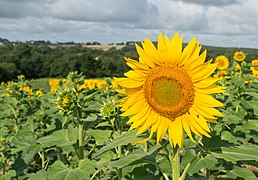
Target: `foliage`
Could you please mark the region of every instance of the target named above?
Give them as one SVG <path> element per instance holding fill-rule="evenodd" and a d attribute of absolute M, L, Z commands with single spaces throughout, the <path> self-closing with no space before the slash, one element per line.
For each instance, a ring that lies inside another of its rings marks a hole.
<path fill-rule="evenodd" d="M 42 90 L 42 97 L 36 94 L 37 89 L 31 89 L 31 82 L 26 80 L 23 76 L 19 76 L 19 80 L 1 84 L 0 99 L 0 179 L 8 179 L 12 178 L 27 179 L 117 179 L 170 179 L 172 171 L 169 155 L 172 149 L 165 136 L 160 144 L 156 144 L 155 138 L 144 142 L 148 135 L 135 136 L 135 131 L 128 131 L 127 121 L 129 117 L 120 116 L 120 111 L 117 102 L 123 95 L 118 93 L 114 88 L 120 88 L 113 85 L 110 79 L 106 79 L 106 86 L 92 87 L 85 86 L 86 78 L 80 73 L 71 71 L 65 79 L 61 79 L 57 86 L 57 91 L 52 93 Z M 258 135 L 258 111 L 257 78 L 250 76 L 250 63 L 240 63 L 241 70 L 234 70 L 235 62 L 231 61 L 227 76 L 222 77 L 216 74 L 220 79 L 218 83 L 226 88 L 226 93 L 218 95 L 218 99 L 226 105 L 223 109 L 224 117 L 219 118 L 217 124 L 211 124 L 212 132 L 212 138 L 197 138 L 196 144 L 186 137 L 184 148 L 179 151 L 181 166 L 181 173 L 185 174 L 185 179 L 257 179 L 258 163 Z"/>
<path fill-rule="evenodd" d="M 124 57 L 130 57 L 134 59 L 138 58 L 135 48 L 132 43 L 128 43 L 121 49 L 112 48 L 106 51 L 86 48 L 80 44 L 71 43 L 65 44 L 60 43 L 56 45 L 48 42 L 33 42 L 35 43 L 27 42 L 10 42 L 7 40 L 2 40 L 2 44 L 0 47 L 0 82 L 12 80 L 20 74 L 24 74 L 29 79 L 52 77 L 66 77 L 70 71 L 76 71 L 84 73 L 86 78 L 123 76 L 123 73 L 129 70 L 124 61 Z M 228 48 L 205 46 L 204 47 L 208 52 L 207 59 L 214 58 L 219 55 L 224 55 L 229 58 L 233 58 L 234 52 L 239 50 L 239 48 Z M 247 62 L 249 62 L 258 56 L 258 49 L 242 48 L 241 50 L 247 54 Z"/>

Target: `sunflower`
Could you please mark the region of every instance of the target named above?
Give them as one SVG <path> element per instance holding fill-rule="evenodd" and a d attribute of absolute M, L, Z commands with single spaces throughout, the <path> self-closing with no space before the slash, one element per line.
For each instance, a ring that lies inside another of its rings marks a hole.
<path fill-rule="evenodd" d="M 36 94 L 36 96 L 40 97 L 40 96 L 44 95 L 43 94 L 41 90 L 37 90 L 35 94 Z"/>
<path fill-rule="evenodd" d="M 241 67 L 238 63 L 237 63 L 234 68 L 234 71 L 239 71 Z"/>
<path fill-rule="evenodd" d="M 252 76 L 257 78 L 258 76 L 258 59 L 254 59 L 256 60 L 252 60 L 252 67 L 250 68 L 252 72 Z"/>
<path fill-rule="evenodd" d="M 217 64 L 211 64 L 211 60 L 205 63 L 206 54 L 206 50 L 200 54 L 201 47 L 194 37 L 183 50 L 182 43 L 183 36 L 179 37 L 177 32 L 171 40 L 166 36 L 159 35 L 158 40 L 157 49 L 148 38 L 142 43 L 142 47 L 136 44 L 136 48 L 139 55 L 139 61 L 127 58 L 125 63 L 133 69 L 125 73 L 126 78 L 117 78 L 117 83 L 124 88 L 127 96 L 121 100 L 122 112 L 121 116 L 132 116 L 128 123 L 132 123 L 130 130 L 139 127 L 137 135 L 141 134 L 151 128 L 149 139 L 156 132 L 157 143 L 161 140 L 167 131 L 169 135 L 168 138 L 172 145 L 182 147 L 184 136 L 183 129 L 191 140 L 195 142 L 191 133 L 192 132 L 198 136 L 204 135 L 210 137 L 210 130 L 207 122 L 216 122 L 216 116 L 223 116 L 223 114 L 213 107 L 223 107 L 222 103 L 213 98 L 211 94 L 224 92 L 223 88 L 213 84 L 219 79 L 214 79 L 209 76 L 217 69 Z"/>
<path fill-rule="evenodd" d="M 239 51 L 234 53 L 234 58 L 237 62 L 241 62 L 245 60 L 246 56 L 243 52 Z"/>
<path fill-rule="evenodd" d="M 229 64 L 228 58 L 226 56 L 220 55 L 221 56 L 217 56 L 215 60 L 215 64 L 216 62 L 217 64 L 218 69 L 222 70 L 223 69 L 228 68 Z"/>

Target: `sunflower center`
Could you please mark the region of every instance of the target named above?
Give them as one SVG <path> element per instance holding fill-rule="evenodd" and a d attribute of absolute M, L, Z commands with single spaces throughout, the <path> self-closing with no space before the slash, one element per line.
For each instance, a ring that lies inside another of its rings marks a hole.
<path fill-rule="evenodd" d="M 188 112 L 193 103 L 194 99 L 194 87 L 191 79 L 188 74 L 184 69 L 176 67 L 169 67 L 161 66 L 152 70 L 149 74 L 145 82 L 144 87 L 144 93 L 148 103 L 154 111 L 161 115 L 173 120 L 177 117 L 182 115 Z"/>
<path fill-rule="evenodd" d="M 220 66 L 224 66 L 224 61 L 222 60 L 220 61 L 219 61 L 218 65 Z"/>
<path fill-rule="evenodd" d="M 182 96 L 182 88 L 180 84 L 176 81 L 172 79 L 164 78 L 158 78 L 153 81 L 152 93 L 153 91 L 153 98 L 154 98 L 159 102 L 164 104 L 165 105 L 169 106 L 173 106 L 177 104 L 181 100 Z"/>

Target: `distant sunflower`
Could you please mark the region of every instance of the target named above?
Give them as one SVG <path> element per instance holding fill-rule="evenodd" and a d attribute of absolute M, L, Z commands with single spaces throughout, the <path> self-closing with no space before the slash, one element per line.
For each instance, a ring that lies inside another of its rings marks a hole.
<path fill-rule="evenodd" d="M 41 90 L 37 90 L 35 94 L 36 94 L 36 96 L 40 97 L 40 96 L 44 95 L 43 94 Z"/>
<path fill-rule="evenodd" d="M 254 60 L 252 60 L 252 67 L 250 68 L 252 71 L 253 77 L 256 77 L 257 79 L 258 75 L 258 59 Z"/>
<path fill-rule="evenodd" d="M 238 63 L 237 63 L 234 68 L 234 71 L 239 71 L 241 67 Z"/>
<path fill-rule="evenodd" d="M 246 56 L 243 52 L 239 51 L 234 53 L 234 58 L 237 62 L 241 62 L 245 60 Z"/>
<path fill-rule="evenodd" d="M 215 64 L 216 62 L 217 64 L 218 69 L 222 70 L 223 69 L 228 68 L 229 64 L 228 58 L 226 56 L 220 55 L 221 56 L 217 56 L 215 60 Z"/>
<path fill-rule="evenodd" d="M 150 137 L 156 132 L 157 134 L 157 142 L 159 142 L 168 130 L 170 144 L 182 146 L 184 137 L 183 134 L 183 128 L 193 142 L 192 132 L 198 136 L 206 135 L 208 138 L 210 130 L 207 122 L 216 122 L 216 116 L 222 116 L 223 114 L 213 107 L 223 107 L 222 103 L 213 98 L 211 94 L 223 92 L 222 88 L 213 84 L 218 80 L 210 77 L 213 72 L 217 68 L 217 64 L 211 64 L 211 60 L 205 63 L 206 51 L 199 55 L 201 47 L 194 37 L 183 50 L 182 43 L 183 36 L 179 37 L 177 32 L 171 40 L 166 36 L 159 35 L 158 40 L 157 49 L 148 38 L 142 43 L 143 49 L 136 44 L 136 48 L 139 55 L 139 61 L 127 58 L 125 63 L 133 69 L 124 74 L 128 78 L 117 78 L 117 83 L 124 88 L 127 97 L 121 100 L 122 106 L 121 110 L 125 112 L 121 116 L 132 116 L 128 123 L 132 123 L 130 130 L 139 127 L 137 134 L 141 134 L 151 128 Z"/>

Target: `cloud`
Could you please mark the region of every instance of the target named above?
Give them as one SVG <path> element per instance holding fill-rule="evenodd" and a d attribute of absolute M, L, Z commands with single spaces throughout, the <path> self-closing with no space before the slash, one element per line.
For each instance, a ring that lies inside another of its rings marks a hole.
<path fill-rule="evenodd" d="M 0 3 L 0 18 L 20 18 L 30 16 L 34 16 L 38 17 L 42 16 L 43 13 L 44 15 L 44 5 L 52 1 L 48 0 L 39 1 L 31 0 L 1 0 Z"/>
<path fill-rule="evenodd" d="M 134 0 L 130 1 L 126 0 L 95 0 L 93 1 L 77 0 L 75 4 L 74 0 L 59 0 L 50 5 L 50 13 L 56 18 L 64 19 L 68 20 L 89 21 L 108 22 L 108 21 L 112 22 L 116 21 L 125 22 L 136 22 L 140 21 L 144 18 L 146 14 L 151 14 L 155 13 L 155 9 L 148 4 L 146 0 Z"/>
<path fill-rule="evenodd" d="M 239 0 L 171 0 L 174 1 L 180 1 L 188 3 L 188 2 L 190 3 L 203 5 L 210 6 L 221 6 L 230 5 L 234 4 L 239 3 Z"/>
<path fill-rule="evenodd" d="M 128 0 L 95 0 L 93 1 L 79 0 L 0 0 L 0 31 L 1 37 L 13 40 L 23 40 L 21 41 L 42 39 L 49 40 L 53 42 L 59 41 L 73 41 L 77 42 L 98 41 L 102 43 L 118 42 L 134 40 L 140 41 L 147 37 L 153 40 L 157 40 L 159 32 L 172 36 L 176 31 L 180 34 L 184 34 L 184 39 L 187 43 L 193 35 L 204 44 L 224 46 L 233 46 L 258 47 L 258 0 Z"/>

